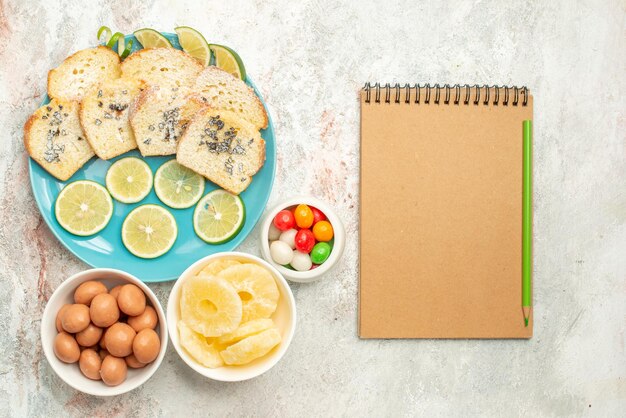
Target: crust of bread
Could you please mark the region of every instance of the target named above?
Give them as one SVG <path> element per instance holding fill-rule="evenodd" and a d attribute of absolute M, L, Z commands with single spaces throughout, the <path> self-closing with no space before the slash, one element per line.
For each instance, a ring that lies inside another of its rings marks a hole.
<path fill-rule="evenodd" d="M 141 78 L 141 75 L 137 75 L 131 74 L 128 70 L 131 66 L 135 65 L 135 61 L 139 61 L 144 60 L 146 55 L 149 55 L 161 50 L 164 52 L 171 53 L 175 55 L 177 59 L 184 61 L 185 65 L 191 67 L 191 72 L 197 74 L 201 72 L 204 67 L 194 58 L 182 51 L 174 48 L 150 48 L 146 49 L 142 49 L 131 54 L 121 63 L 121 71 L 122 77 L 131 78 L 137 78 L 143 81 L 148 85 L 160 84 L 162 83 L 156 83 L 149 79 L 152 77 Z M 195 82 L 195 78 L 191 79 L 184 79 L 180 81 L 191 85 Z"/>
<path fill-rule="evenodd" d="M 179 55 L 185 59 L 185 60 L 189 60 L 190 64 L 197 66 L 199 72 L 204 68 L 204 67 L 194 58 L 185 52 L 181 50 L 174 48 L 144 48 L 133 53 L 128 56 L 122 63 L 122 74 L 123 72 L 125 63 L 127 65 L 135 60 L 144 58 L 142 56 L 148 54 L 154 51 L 160 49 L 167 49 L 174 53 Z"/>
<path fill-rule="evenodd" d="M 228 77 L 232 77 L 234 81 L 240 81 L 244 83 L 250 93 L 250 99 L 255 102 L 256 106 L 261 109 L 263 118 L 263 123 L 257 128 L 262 129 L 266 129 L 269 123 L 269 119 L 267 111 L 263 103 L 257 95 L 253 88 L 226 71 L 218 67 L 214 66 L 209 66 L 204 69 L 203 72 L 212 72 L 221 73 L 222 76 Z M 199 76 L 200 78 L 202 73 L 200 73 Z M 198 87 L 196 84 L 196 88 Z"/>
<path fill-rule="evenodd" d="M 49 70 L 47 76 L 47 93 L 50 98 L 57 98 L 50 90 L 51 80 L 52 75 L 54 74 L 63 63 L 73 58 L 77 55 L 85 51 L 85 49 L 76 51 L 72 54 L 64 59 L 57 67 Z M 101 45 L 96 47 L 86 49 L 96 49 L 101 52 L 106 54 L 113 58 L 117 61 L 117 65 L 119 66 L 121 62 L 120 56 L 116 52 L 109 48 Z M 118 79 L 121 73 L 121 67 L 118 72 Z M 86 86 L 87 90 L 92 86 Z M 60 99 L 66 99 L 64 98 L 58 98 Z"/>
<path fill-rule="evenodd" d="M 23 140 L 25 148 L 27 152 L 32 159 L 36 161 L 33 155 L 33 150 L 30 144 L 30 132 L 34 123 L 37 118 L 37 114 L 35 111 L 28 119 L 24 126 L 24 135 Z M 73 173 L 66 176 L 58 176 L 54 174 L 47 170 L 44 166 L 40 164 L 41 167 L 45 169 L 45 170 L 56 178 L 62 181 L 65 181 L 69 179 Z"/>
<path fill-rule="evenodd" d="M 84 109 L 84 108 L 82 100 L 79 104 L 79 115 L 83 113 Z M 85 128 L 83 120 L 83 118 L 79 117 L 79 122 L 81 126 L 81 128 L 85 133 Z M 87 135 L 85 137 L 87 141 L 94 150 L 94 145 Z M 108 159 L 105 159 L 101 158 L 96 152 L 97 157 L 102 159 L 106 161 Z"/>

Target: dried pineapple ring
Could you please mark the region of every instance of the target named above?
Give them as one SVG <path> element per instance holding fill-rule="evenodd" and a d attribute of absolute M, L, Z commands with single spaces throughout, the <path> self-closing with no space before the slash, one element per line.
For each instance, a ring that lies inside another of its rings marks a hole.
<path fill-rule="evenodd" d="M 201 271 L 197 273 L 197 276 L 214 276 L 219 274 L 223 270 L 234 265 L 242 264 L 240 262 L 232 259 L 219 259 L 209 263 L 209 264 L 204 267 Z"/>
<path fill-rule="evenodd" d="M 181 345 L 194 360 L 203 365 L 210 368 L 215 368 L 223 366 L 223 361 L 219 353 L 220 347 L 215 343 L 210 344 L 205 337 L 191 329 L 183 320 L 178 322 L 178 328 Z"/>
<path fill-rule="evenodd" d="M 230 345 L 252 335 L 254 335 L 266 330 L 274 326 L 273 320 L 267 318 L 263 318 L 246 322 L 242 324 L 233 332 L 217 338 L 217 343 L 224 346 Z"/>
<path fill-rule="evenodd" d="M 217 337 L 235 330 L 241 322 L 242 314 L 242 302 L 233 286 L 223 278 L 217 277 L 206 277 L 193 277 L 186 280 L 182 287 L 182 295 L 180 300 L 181 318 L 190 328 L 206 337 Z"/>
<path fill-rule="evenodd" d="M 272 328 L 257 334 L 246 338 L 220 352 L 221 357 L 227 365 L 241 365 L 246 364 L 265 355 L 281 342 L 281 334 L 276 328 Z"/>
<path fill-rule="evenodd" d="M 274 277 L 267 269 L 255 264 L 242 264 L 229 267 L 221 272 L 217 275 L 227 280 L 234 288 L 241 299 L 243 305 L 242 318 L 242 322 L 247 322 L 254 319 L 263 318 L 268 318 L 276 309 L 279 296 L 279 292 Z"/>

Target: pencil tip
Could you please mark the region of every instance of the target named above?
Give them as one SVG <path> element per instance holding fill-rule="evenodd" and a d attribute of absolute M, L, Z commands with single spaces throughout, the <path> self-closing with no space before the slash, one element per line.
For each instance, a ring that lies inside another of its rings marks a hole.
<path fill-rule="evenodd" d="M 528 326 L 531 313 L 531 307 L 529 306 L 524 306 L 523 309 L 523 315 L 526 328 Z"/>

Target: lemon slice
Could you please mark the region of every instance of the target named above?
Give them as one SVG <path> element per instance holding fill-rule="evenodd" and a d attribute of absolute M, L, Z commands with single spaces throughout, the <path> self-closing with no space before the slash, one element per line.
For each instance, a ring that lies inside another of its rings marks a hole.
<path fill-rule="evenodd" d="M 194 230 L 199 237 L 208 243 L 213 244 L 218 244 L 226 242 L 230 240 L 236 236 L 243 226 L 245 218 L 245 208 L 243 202 L 240 197 L 220 189 L 211 192 L 201 199 L 194 211 L 193 220 Z"/>
<path fill-rule="evenodd" d="M 209 46 L 215 57 L 215 65 L 224 70 L 243 80 L 246 80 L 246 75 L 245 68 L 241 59 L 237 53 L 228 47 L 220 45 L 213 44 Z"/>
<path fill-rule="evenodd" d="M 167 47 L 172 48 L 172 45 L 168 39 L 156 30 L 148 28 L 144 28 L 138 30 L 133 33 L 144 49 L 152 48 Z"/>
<path fill-rule="evenodd" d="M 104 229 L 112 217 L 113 211 L 113 202 L 109 193 L 103 186 L 92 181 L 84 180 L 79 180 L 66 185 L 60 193 L 55 203 L 55 215 L 58 222 L 64 229 L 73 234 L 81 236 L 87 236 L 92 235 Z"/>
<path fill-rule="evenodd" d="M 175 160 L 170 160 L 162 165 L 157 171 L 155 177 L 155 192 L 160 200 L 168 206 L 177 209 L 187 208 L 193 206 L 202 196 L 204 192 L 205 182 L 204 177 L 181 165 Z"/>
<path fill-rule="evenodd" d="M 171 249 L 177 237 L 177 227 L 175 219 L 169 211 L 160 206 L 152 204 L 148 204 L 137 207 L 129 213 L 122 225 L 122 240 L 126 248 L 133 254 L 142 258 L 155 258 L 161 256 Z"/>
<path fill-rule="evenodd" d="M 175 32 L 177 33 L 179 42 L 183 50 L 190 55 L 198 60 L 202 65 L 207 66 L 209 65 L 211 57 L 211 51 L 207 42 L 201 33 L 190 27 L 185 26 L 175 27 Z"/>
<path fill-rule="evenodd" d="M 153 182 L 153 175 L 151 170 L 147 163 L 140 159 L 135 157 L 127 157 L 119 160 L 112 164 L 107 172 L 105 180 L 106 186 L 110 194 L 117 200 L 123 203 L 135 203 L 140 201 L 146 197 L 150 192 Z"/>

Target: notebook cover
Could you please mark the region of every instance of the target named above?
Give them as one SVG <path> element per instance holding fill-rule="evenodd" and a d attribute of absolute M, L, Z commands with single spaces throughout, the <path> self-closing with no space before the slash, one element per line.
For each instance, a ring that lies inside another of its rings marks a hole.
<path fill-rule="evenodd" d="M 525 328 L 521 302 L 522 276 L 522 121 L 532 118 L 533 99 L 529 96 L 527 106 L 513 105 L 474 104 L 474 90 L 469 104 L 419 103 L 404 104 L 405 92 L 403 88 L 399 102 L 365 103 L 365 92 L 361 92 L 361 153 L 359 332 L 360 338 L 531 338 L 533 328 L 533 315 Z"/>

